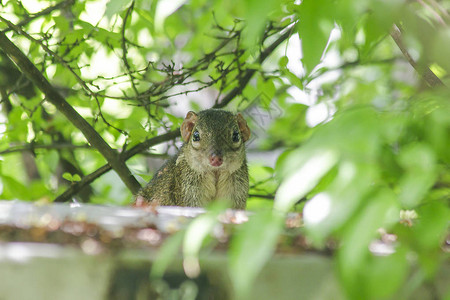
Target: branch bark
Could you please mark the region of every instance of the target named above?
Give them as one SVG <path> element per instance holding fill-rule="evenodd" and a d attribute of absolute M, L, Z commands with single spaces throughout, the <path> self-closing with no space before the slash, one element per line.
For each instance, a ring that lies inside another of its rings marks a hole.
<path fill-rule="evenodd" d="M 110 147 L 97 132 L 53 87 L 43 75 L 18 47 L 13 44 L 2 31 L 0 34 L 0 47 L 14 62 L 25 75 L 30 80 L 45 94 L 46 100 L 53 104 L 71 123 L 81 131 L 89 143 L 99 151 L 103 155 L 110 165 L 117 173 L 121 179 L 133 194 L 137 193 L 141 187 L 117 152 Z"/>

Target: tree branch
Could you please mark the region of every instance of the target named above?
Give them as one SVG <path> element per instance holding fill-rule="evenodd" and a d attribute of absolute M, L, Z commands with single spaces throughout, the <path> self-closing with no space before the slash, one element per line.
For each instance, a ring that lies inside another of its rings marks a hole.
<path fill-rule="evenodd" d="M 122 153 L 121 158 L 125 161 L 149 148 L 149 147 L 174 139 L 180 135 L 180 129 L 178 128 L 166 133 L 149 139 Z M 111 166 L 107 165 L 104 165 L 92 173 L 84 177 L 79 181 L 74 184 L 54 200 L 60 202 L 69 200 L 81 189 L 92 182 L 99 177 L 111 170 Z M 236 96 L 240 94 L 248 83 L 256 70 L 250 69 L 245 72 L 244 76 L 240 81 L 238 86 L 231 91 L 223 98 L 221 102 L 213 106 L 215 108 L 223 108 Z M 266 58 L 284 41 L 291 35 L 290 29 L 285 32 L 263 51 L 259 54 L 258 63 L 263 63 Z"/>
<path fill-rule="evenodd" d="M 24 26 L 28 24 L 39 17 L 47 15 L 56 10 L 65 8 L 66 7 L 70 5 L 74 4 L 74 0 L 67 0 L 58 3 L 53 6 L 49 7 L 48 7 L 37 13 L 33 14 L 32 15 L 31 17 L 27 17 L 18 23 L 17 22 L 16 26 L 20 27 Z M 10 27 L 3 30 L 2 33 L 5 33 L 13 29 Z"/>
<path fill-rule="evenodd" d="M 244 75 L 239 82 L 238 86 L 232 90 L 219 102 L 214 105 L 213 108 L 222 108 L 226 106 L 233 98 L 240 94 L 241 94 L 244 89 L 256 71 L 255 69 L 247 69 L 244 74 Z M 269 55 L 283 42 L 288 39 L 291 35 L 291 30 L 286 30 L 286 32 L 284 33 L 263 51 L 260 54 L 257 60 L 257 64 L 262 64 Z"/>
<path fill-rule="evenodd" d="M 8 39 L 4 33 L 0 33 L 0 47 L 14 62 L 25 75 L 29 79 L 45 94 L 46 100 L 53 104 L 71 123 L 81 131 L 90 144 L 100 152 L 119 176 L 132 193 L 138 193 L 140 186 L 125 164 L 120 158 L 117 152 L 108 145 L 99 134 L 53 87 L 28 58 L 23 54 L 21 50 L 17 47 Z"/>
<path fill-rule="evenodd" d="M 79 181 L 73 184 L 53 201 L 58 202 L 62 202 L 70 200 L 74 195 L 84 187 L 92 183 L 96 179 L 111 170 L 111 165 L 106 164 L 87 176 L 85 176 Z M 177 129 L 169 132 L 149 139 L 135 146 L 129 150 L 121 154 L 121 158 L 125 161 L 129 159 L 135 155 L 147 149 L 152 146 L 174 139 L 180 135 L 180 131 L 178 127 Z"/>
<path fill-rule="evenodd" d="M 83 89 L 90 95 L 94 98 L 97 104 L 99 112 L 98 114 L 106 125 L 113 128 L 122 134 L 127 135 L 127 133 L 120 129 L 114 126 L 107 121 L 102 112 L 100 102 L 98 98 L 97 94 L 92 91 L 87 84 L 63 58 L 53 51 L 46 45 L 41 41 L 34 38 L 29 34 L 23 30 L 18 26 L 7 20 L 0 15 L 0 20 L 6 24 L 17 33 L 23 36 L 32 42 L 37 44 L 41 46 L 44 51 L 48 53 L 51 57 L 55 59 L 72 74 Z"/>
<path fill-rule="evenodd" d="M 428 85 L 432 87 L 445 86 L 441 80 L 426 66 L 419 66 L 416 61 L 412 58 L 405 46 L 402 39 L 402 35 L 400 29 L 394 24 L 390 34 L 393 39 L 409 63 L 423 79 Z"/>
<path fill-rule="evenodd" d="M 128 51 L 126 43 L 127 41 L 125 35 L 127 23 L 129 18 L 132 13 L 134 6 L 134 1 L 132 1 L 132 2 L 126 11 L 126 13 L 123 19 L 123 23 L 121 31 L 121 36 L 122 56 L 122 60 L 127 71 L 127 73 L 129 77 L 131 85 L 137 97 L 139 94 L 138 90 L 135 84 L 135 78 L 132 71 L 127 57 Z"/>

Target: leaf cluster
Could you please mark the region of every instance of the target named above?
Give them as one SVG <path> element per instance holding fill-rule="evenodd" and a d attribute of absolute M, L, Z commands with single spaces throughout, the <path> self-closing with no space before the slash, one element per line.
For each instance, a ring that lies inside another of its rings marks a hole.
<path fill-rule="evenodd" d="M 215 1 L 68 0 L 53 4 L 37 0 L 38 8 L 27 2 L 11 1 L 1 2 L 1 34 L 10 39 L 51 83 L 53 88 L 99 135 L 123 164 L 128 160 L 129 173 L 137 177 L 153 173 L 145 165 L 157 152 L 146 148 L 172 140 L 161 152 L 168 153 L 178 146 L 174 142 L 184 110 L 217 107 L 242 111 L 252 128 L 251 153 L 256 149 L 278 153 L 277 163 L 250 163 L 251 185 L 249 207 L 257 211 L 236 233 L 231 243 L 229 270 L 236 296 L 245 300 L 258 273 L 276 250 L 286 215 L 295 210 L 303 213 L 304 227 L 301 232 L 317 247 L 323 247 L 330 240 L 337 241 L 336 270 L 348 299 L 389 299 L 406 298 L 433 280 L 445 259 L 445 238 L 448 233 L 450 177 L 448 147 L 450 139 L 449 44 L 450 22 L 448 1 L 315 0 L 293 1 Z M 112 169 L 110 163 L 58 109 L 16 65 L 3 46 L 0 61 L 1 122 L 0 127 L 0 196 L 4 199 L 51 200 L 62 193 L 69 200 L 75 193 L 80 201 L 129 203 L 132 195 Z M 184 240 L 177 234 L 177 246 L 183 241 L 187 269 L 197 274 L 199 249 L 212 233 L 219 211 L 218 207 L 195 221 Z"/>

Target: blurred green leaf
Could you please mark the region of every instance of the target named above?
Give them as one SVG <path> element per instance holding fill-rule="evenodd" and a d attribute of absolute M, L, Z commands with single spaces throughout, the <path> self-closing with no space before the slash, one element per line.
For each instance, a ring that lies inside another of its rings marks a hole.
<path fill-rule="evenodd" d="M 414 208 L 419 204 L 427 192 L 432 186 L 436 179 L 435 158 L 432 150 L 425 145 L 421 144 L 413 144 L 406 148 L 400 153 L 399 160 L 400 165 L 407 171 L 403 177 L 401 178 L 399 183 L 400 193 L 399 197 L 404 208 Z"/>
<path fill-rule="evenodd" d="M 296 75 L 290 71 L 286 68 L 281 70 L 284 76 L 286 76 L 286 77 L 291 83 L 292 84 L 302 90 L 304 87 L 302 80 Z"/>
<path fill-rule="evenodd" d="M 183 231 L 179 231 L 168 238 L 163 244 L 158 251 L 157 256 L 151 268 L 150 274 L 150 278 L 154 279 L 158 278 L 162 278 L 162 277 L 170 265 L 178 255 L 180 251 L 182 244 L 185 232 Z"/>
<path fill-rule="evenodd" d="M 295 104 L 290 104 L 283 107 L 284 112 L 283 117 L 274 119 L 270 127 L 267 131 L 268 136 L 262 143 L 262 147 L 270 149 L 270 148 L 282 146 L 293 147 L 300 145 L 311 133 L 311 128 L 307 127 L 306 122 L 306 115 L 308 107 L 302 104 L 294 103 Z M 289 131 L 285 129 L 289 127 Z"/>
<path fill-rule="evenodd" d="M 278 64 L 280 68 L 286 68 L 287 65 L 289 61 L 289 58 L 287 56 L 283 56 L 279 59 Z"/>
<path fill-rule="evenodd" d="M 448 221 L 450 218 L 450 209 L 444 198 L 440 201 L 433 201 L 425 204 L 417 209 L 417 211 L 419 218 L 417 225 L 413 227 L 414 235 L 416 242 L 422 251 L 428 249 L 439 249 L 445 238 L 446 232 L 448 228 Z"/>
<path fill-rule="evenodd" d="M 159 0 L 157 3 L 156 7 L 155 16 L 155 26 L 156 30 L 161 30 L 163 27 L 164 22 L 167 17 L 171 15 L 188 1 L 184 0 Z"/>
<path fill-rule="evenodd" d="M 302 61 L 308 73 L 311 73 L 318 63 L 320 62 L 326 47 L 331 31 L 334 26 L 334 19 L 333 14 L 336 10 L 336 2 L 329 0 L 305 0 L 297 9 L 299 20 L 297 27 L 298 33 L 301 40 L 302 52 Z"/>
<path fill-rule="evenodd" d="M 435 37 L 433 42 L 431 52 L 432 50 L 432 57 L 438 64 L 440 66 L 446 71 L 446 75 L 450 73 L 450 65 L 449 61 L 446 57 L 446 49 L 450 49 L 450 29 L 448 28 L 444 28 L 446 29 L 439 30 Z"/>
<path fill-rule="evenodd" d="M 183 243 L 183 265 L 185 273 L 189 277 L 196 277 L 200 274 L 199 253 L 205 240 L 211 233 L 214 228 L 214 226 L 218 224 L 218 215 L 223 212 L 226 207 L 227 203 L 223 202 L 217 202 L 210 206 L 208 212 L 198 217 L 190 223 L 186 231 Z"/>
<path fill-rule="evenodd" d="M 365 201 L 365 205 L 361 208 L 359 212 L 350 222 L 346 227 L 343 233 L 343 239 L 345 242 L 339 250 L 338 257 L 339 270 L 348 293 L 352 299 L 368 298 L 370 294 L 368 292 L 360 281 L 361 279 L 360 275 L 365 271 L 365 261 L 370 254 L 368 248 L 370 243 L 376 235 L 376 231 L 385 224 L 385 218 L 389 210 L 395 206 L 395 197 L 391 191 L 384 189 L 375 194 Z"/>
<path fill-rule="evenodd" d="M 306 195 L 334 165 L 337 161 L 338 158 L 336 152 L 328 149 L 317 150 L 314 156 L 305 156 L 304 153 L 293 153 L 287 159 L 287 163 L 291 162 L 293 165 L 295 161 L 301 161 L 301 163 L 295 163 L 298 169 L 294 172 L 286 177 L 278 189 L 275 199 L 274 209 L 282 212 L 286 212 L 290 210 L 296 202 Z"/>
<path fill-rule="evenodd" d="M 132 0 L 109 0 L 106 6 L 106 9 L 105 14 L 108 19 L 111 19 L 114 15 L 119 13 L 127 7 L 128 7 Z"/>
<path fill-rule="evenodd" d="M 270 211 L 262 212 L 250 217 L 249 221 L 242 225 L 239 230 L 233 238 L 231 242 L 229 254 L 230 261 L 229 266 L 230 277 L 234 288 L 236 299 L 247 299 L 251 290 L 254 281 L 265 264 L 270 258 L 275 250 L 276 244 L 283 225 L 284 219 L 280 215 L 274 214 Z"/>
<path fill-rule="evenodd" d="M 248 144 L 251 193 L 258 195 L 249 200 L 247 208 L 255 211 L 249 222 L 232 229 L 229 272 L 236 296 L 246 300 L 261 269 L 274 253 L 277 239 L 283 226 L 282 215 L 293 210 L 302 212 L 305 240 L 317 247 L 338 243 L 336 259 L 341 286 L 353 299 L 404 299 L 433 280 L 447 257 L 441 247 L 448 231 L 450 183 L 449 163 L 450 119 L 449 35 L 444 2 L 384 1 L 329 0 L 279 1 L 145 1 L 111 0 L 104 3 L 77 0 L 68 7 L 43 16 L 27 10 L 29 2 L 6 1 L 3 6 L 6 16 L 16 23 L 31 15 L 34 22 L 21 23 L 21 30 L 41 42 L 34 42 L 19 31 L 7 35 L 49 80 L 53 86 L 97 131 L 114 150 L 126 151 L 150 137 L 179 126 L 189 107 L 197 111 L 220 102 L 230 92 L 238 92 L 226 109 L 242 110 L 258 103 L 260 112 L 268 112 L 270 124 L 247 120 L 257 142 Z M 1 165 L 1 199 L 47 200 L 64 191 L 67 184 L 59 175 L 72 182 L 82 180 L 80 173 L 90 174 L 105 165 L 105 158 L 92 148 L 78 148 L 87 144 L 86 139 L 28 80 L 4 54 L 0 53 L 1 116 L 0 121 Z M 186 271 L 196 276 L 202 251 L 213 239 L 218 211 L 213 210 L 193 222 L 186 236 L 183 231 L 160 250 L 151 275 L 159 277 L 184 250 Z M 114 172 L 108 172 L 91 184 L 96 192 L 90 203 L 126 205 L 134 199 Z M 376 234 L 379 228 L 395 241 L 392 246 L 393 254 L 381 257 L 371 252 L 371 244 L 387 236 Z M 267 150 L 279 154 L 275 169 L 254 162 L 252 153 Z M 153 175 L 145 170 L 149 157 L 137 154 L 127 164 L 148 179 Z M 258 60 L 284 32 L 294 37 L 278 45 L 262 64 Z M 389 36 L 393 23 L 400 27 L 404 49 L 400 49 Z M 435 87 L 422 80 L 429 68 L 446 86 Z M 412 207 L 419 217 L 412 218 L 398 212 Z M 133 10 L 124 25 L 124 12 L 132 2 Z M 246 77 L 246 70 L 254 70 L 254 76 L 244 85 Z M 64 169 L 63 159 L 79 170 Z M 35 0 L 40 7 L 48 7 L 48 1 Z M 301 46 L 297 45 L 296 33 L 301 38 Z"/>
<path fill-rule="evenodd" d="M 244 30 L 244 39 L 243 41 L 245 46 L 250 48 L 255 46 L 257 42 L 260 38 L 266 25 L 268 15 L 275 9 L 280 7 L 280 1 L 276 0 L 268 0 L 264 2 L 264 5 L 261 5 L 261 2 L 257 0 L 247 0 L 242 3 L 245 8 L 245 12 L 244 17 L 247 23 L 247 25 Z"/>
<path fill-rule="evenodd" d="M 3 184 L 3 190 L 1 196 L 5 199 L 11 199 L 32 200 L 37 200 L 32 198 L 27 187 L 23 184 L 17 180 L 12 177 L 5 175 L 1 175 L 1 179 Z"/>
<path fill-rule="evenodd" d="M 315 243 L 322 245 L 328 236 L 346 226 L 347 222 L 357 213 L 363 204 L 367 201 L 366 194 L 370 192 L 372 183 L 376 177 L 373 170 L 369 167 L 360 166 L 347 162 L 341 162 L 338 167 L 338 171 L 335 178 L 331 183 L 326 190 L 312 198 L 305 204 L 304 213 L 305 228 Z M 328 208 L 322 207 L 325 204 Z"/>
<path fill-rule="evenodd" d="M 368 14 L 364 27 L 365 37 L 365 43 L 363 47 L 363 55 L 365 56 L 369 53 L 371 48 L 379 42 L 381 38 L 383 38 L 388 35 L 394 22 L 398 19 L 404 8 L 404 1 L 402 0 L 383 1 L 377 0 L 372 0 L 374 1 L 369 1 L 371 10 Z"/>
<path fill-rule="evenodd" d="M 400 286 L 404 283 L 408 274 L 409 268 L 407 257 L 407 252 L 405 248 L 397 247 L 392 255 L 378 256 L 370 255 L 365 263 L 360 274 L 363 282 L 367 282 L 366 284 L 362 283 L 366 286 L 366 294 L 375 299 L 380 299 L 388 297 L 396 292 Z"/>
<path fill-rule="evenodd" d="M 64 36 L 69 30 L 69 24 L 68 19 L 62 16 L 58 16 L 54 18 L 54 21 L 59 30 L 61 30 L 61 32 Z"/>

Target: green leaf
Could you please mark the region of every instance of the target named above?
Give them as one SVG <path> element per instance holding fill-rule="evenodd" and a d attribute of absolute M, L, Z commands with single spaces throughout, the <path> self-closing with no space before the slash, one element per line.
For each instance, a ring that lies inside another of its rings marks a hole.
<path fill-rule="evenodd" d="M 66 172 L 61 176 L 68 181 L 72 182 L 73 181 L 73 177 L 72 174 L 71 174 L 67 172 Z"/>
<path fill-rule="evenodd" d="M 67 18 L 63 16 L 58 16 L 54 18 L 54 21 L 56 25 L 61 32 L 62 36 L 66 36 L 65 35 L 69 30 L 70 26 L 69 22 Z"/>
<path fill-rule="evenodd" d="M 258 77 L 257 80 L 257 88 L 266 98 L 271 99 L 275 96 L 276 90 L 276 88 L 273 81 L 271 80 L 264 80 L 260 77 Z"/>
<path fill-rule="evenodd" d="M 105 14 L 108 19 L 111 19 L 114 15 L 119 13 L 127 7 L 128 7 L 132 0 L 109 0 L 106 6 L 106 9 Z"/>
<path fill-rule="evenodd" d="M 296 26 L 301 41 L 302 53 L 302 61 L 307 73 L 311 73 L 316 66 L 320 62 L 326 47 L 331 31 L 334 27 L 334 21 L 333 14 L 336 10 L 335 5 L 336 7 L 335 1 L 329 0 L 307 0 L 302 2 L 298 9 L 299 21 Z"/>
<path fill-rule="evenodd" d="M 287 77 L 289 79 L 290 83 L 296 86 L 300 89 L 303 90 L 304 86 L 302 80 L 296 75 L 286 68 L 282 70 L 283 75 Z"/>
<path fill-rule="evenodd" d="M 183 242 L 183 265 L 186 275 L 191 278 L 196 277 L 200 274 L 199 253 L 204 242 L 218 222 L 218 216 L 226 209 L 226 202 L 215 202 L 208 210 L 205 214 L 199 216 L 189 224 Z"/>
<path fill-rule="evenodd" d="M 405 282 L 409 269 L 409 264 L 407 258 L 408 253 L 404 247 L 397 247 L 394 253 L 386 256 L 377 256 L 371 255 L 365 263 L 364 269 L 360 273 L 368 294 L 373 299 L 385 299 L 396 292 L 401 285 Z"/>
<path fill-rule="evenodd" d="M 261 2 L 257 0 L 248 0 L 243 2 L 245 9 L 245 15 L 244 17 L 247 23 L 243 33 L 243 42 L 246 47 L 251 48 L 255 45 L 262 35 L 268 18 L 270 13 L 274 11 L 276 8 L 280 8 L 279 0 L 268 0 L 264 1 L 264 5 L 261 5 Z"/>
<path fill-rule="evenodd" d="M 390 1 L 371 1 L 370 8 L 370 12 L 364 25 L 365 39 L 365 43 L 363 47 L 362 55 L 367 56 L 371 51 L 373 46 L 377 44 L 381 39 L 388 35 L 391 29 L 393 24 L 397 21 L 399 16 L 405 8 L 403 0 L 392 0 Z"/>
<path fill-rule="evenodd" d="M 280 68 L 286 68 L 287 65 L 289 61 L 289 58 L 287 56 L 283 56 L 279 59 L 278 64 Z"/>
<path fill-rule="evenodd" d="M 149 12 L 149 11 L 139 8 L 135 8 L 135 10 L 149 25 L 153 27 L 154 23 L 154 19 L 150 13 Z"/>
<path fill-rule="evenodd" d="M 183 120 L 184 119 L 180 118 L 168 113 L 166 113 L 166 116 L 172 124 L 172 128 L 176 128 L 180 126 Z"/>
<path fill-rule="evenodd" d="M 173 14 L 175 12 L 187 2 L 187 0 L 159 0 L 156 7 L 155 16 L 155 28 L 157 31 L 161 31 L 165 22 L 166 18 Z"/>
<path fill-rule="evenodd" d="M 345 229 L 342 238 L 342 247 L 340 247 L 338 254 L 338 262 L 340 273 L 342 277 L 344 285 L 352 299 L 366 299 L 370 298 L 369 292 L 366 287 L 367 282 L 361 278 L 360 274 L 364 272 L 366 261 L 370 254 L 368 249 L 370 243 L 375 237 L 377 233 L 377 229 L 385 225 L 386 219 L 389 210 L 395 206 L 395 195 L 389 189 L 383 189 L 365 201 L 365 204 L 351 221 Z"/>
<path fill-rule="evenodd" d="M 410 209 L 416 207 L 424 197 L 426 193 L 433 185 L 437 176 L 435 168 L 435 159 L 433 151 L 429 147 L 424 144 L 417 144 L 415 143 L 402 150 L 399 156 L 399 163 L 407 172 L 400 179 L 399 185 L 400 191 L 399 198 L 404 208 Z"/>
<path fill-rule="evenodd" d="M 445 202 L 445 199 L 439 199 L 443 201 L 435 201 L 427 203 L 417 209 L 417 212 L 419 216 L 419 223 L 413 227 L 415 241 L 419 246 L 421 251 L 432 249 L 440 249 L 441 245 L 445 238 L 446 232 L 448 228 L 448 221 L 450 218 L 450 209 Z"/>
<path fill-rule="evenodd" d="M 438 31 L 434 38 L 431 50 L 432 52 L 432 56 L 438 65 L 445 69 L 446 73 L 450 75 L 450 63 L 446 54 L 450 49 L 450 28 L 445 28 Z"/>
<path fill-rule="evenodd" d="M 242 225 L 237 233 L 231 241 L 229 255 L 230 259 L 229 268 L 230 276 L 237 299 L 248 299 L 254 281 L 265 264 L 273 254 L 275 250 L 279 234 L 280 234 L 284 223 L 284 218 L 279 215 L 274 214 L 270 211 L 264 211 L 256 214 L 250 217 L 249 221 Z"/>
<path fill-rule="evenodd" d="M 28 188 L 23 184 L 17 180 L 12 177 L 4 175 L 1 175 L 0 177 L 2 181 L 3 185 L 3 189 L 2 196 L 6 199 L 32 200 L 36 200 L 32 198 Z"/>
<path fill-rule="evenodd" d="M 183 231 L 179 231 L 166 239 L 162 246 L 160 247 L 155 260 L 152 265 L 150 273 L 150 277 L 155 279 L 162 278 L 165 272 L 169 266 L 178 256 L 183 240 L 185 232 Z"/>
<path fill-rule="evenodd" d="M 36 161 L 41 169 L 43 168 L 47 168 L 49 172 L 54 173 L 57 169 L 59 161 L 59 156 L 58 151 L 54 150 L 52 150 L 47 152 L 46 151 L 45 155 L 37 157 Z"/>
<path fill-rule="evenodd" d="M 291 209 L 295 203 L 303 197 L 311 190 L 315 187 L 320 180 L 336 163 L 338 158 L 337 153 L 329 149 L 318 149 L 314 155 L 308 156 L 301 152 L 293 153 L 286 159 L 287 164 L 294 163 L 294 161 L 300 161 L 301 163 L 295 163 L 298 169 L 286 177 L 281 184 L 276 194 L 275 199 L 274 209 L 285 213 Z"/>

